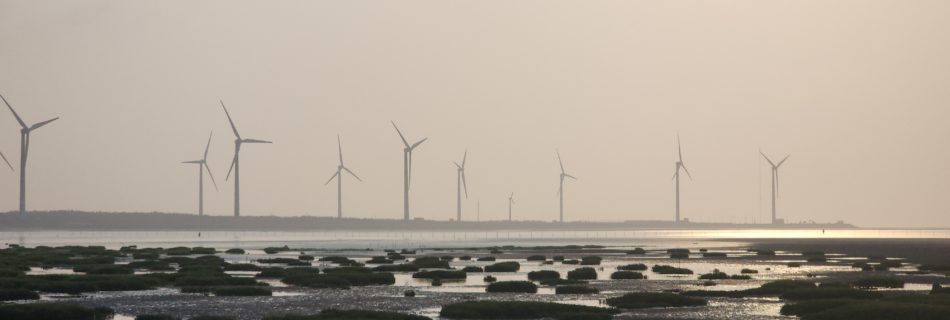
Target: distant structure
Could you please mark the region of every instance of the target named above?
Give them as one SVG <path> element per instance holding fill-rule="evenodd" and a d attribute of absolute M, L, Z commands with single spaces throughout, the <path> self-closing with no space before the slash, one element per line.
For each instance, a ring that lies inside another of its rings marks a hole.
<path fill-rule="evenodd" d="M 559 208 L 560 216 L 559 220 L 562 224 L 564 221 L 564 191 L 563 189 L 565 178 L 569 178 L 574 180 L 578 180 L 573 176 L 566 173 L 564 167 L 559 151 L 556 151 L 557 156 L 559 163 L 561 171 L 560 176 L 560 183 L 558 191 L 559 199 Z"/>
<path fill-rule="evenodd" d="M 30 126 L 28 126 L 5 99 L 1 94 L 0 99 L 2 99 L 9 109 L 13 114 L 17 121 L 21 126 L 21 134 L 20 185 L 19 212 L 22 216 L 26 214 L 26 172 L 28 155 L 30 143 L 30 135 L 32 131 L 44 126 L 60 118 L 59 117 L 36 123 Z"/>
<path fill-rule="evenodd" d="M 14 169 L 8 160 L 3 154 L 4 153 L 0 152 L 0 158 L 4 161 L 11 171 L 15 171 Z"/>
<path fill-rule="evenodd" d="M 772 216 L 772 224 L 780 224 L 784 222 L 784 220 L 777 219 L 777 206 L 776 202 L 779 186 L 779 181 L 778 170 L 790 156 L 790 154 L 777 164 L 775 163 L 760 150 L 760 154 L 768 161 L 771 166 L 771 176 L 772 180 L 771 185 L 771 194 L 772 206 L 771 210 Z"/>
<path fill-rule="evenodd" d="M 467 149 L 463 155 L 463 159 L 461 164 L 454 162 L 454 163 L 457 168 L 457 221 L 462 222 L 462 191 L 464 187 L 465 198 L 468 199 L 467 186 L 465 175 L 465 168 L 467 157 Z"/>
<path fill-rule="evenodd" d="M 235 176 L 234 185 L 234 217 L 240 217 L 240 174 L 239 159 L 241 147 L 244 143 L 265 143 L 269 144 L 273 142 L 263 140 L 251 139 L 243 139 L 240 135 L 230 115 L 222 100 L 220 102 L 225 112 L 236 139 L 235 140 L 235 154 L 227 175 L 226 180 L 229 180 L 232 170 Z"/>
<path fill-rule="evenodd" d="M 429 138 L 425 138 L 415 143 L 410 145 L 395 123 L 391 121 L 405 146 L 404 151 L 404 221 L 410 221 L 409 199 L 412 165 L 412 152 L 420 145 Z"/>
<path fill-rule="evenodd" d="M 508 200 L 508 221 L 511 222 L 512 220 L 512 206 L 515 202 L 513 196 L 513 192 L 509 195 Z"/>
<path fill-rule="evenodd" d="M 678 159 L 676 163 L 675 174 L 674 172 L 673 178 L 675 181 L 675 202 L 676 200 L 675 209 L 675 222 L 681 222 L 680 215 L 680 169 L 684 170 L 691 181 L 692 178 L 690 173 L 684 164 L 683 160 L 681 144 L 679 135 L 677 135 L 677 139 Z"/>
<path fill-rule="evenodd" d="M 197 164 L 199 168 L 199 191 L 198 212 L 199 216 L 203 216 L 203 193 L 204 189 L 203 178 L 205 169 L 207 169 L 209 175 L 216 191 L 218 190 L 216 183 L 210 168 L 207 163 L 207 159 L 211 141 L 213 135 L 213 131 L 209 136 L 209 138 L 202 159 L 198 160 L 190 161 L 185 161 L 182 163 L 189 164 Z"/>
<path fill-rule="evenodd" d="M 338 185 L 338 218 L 342 218 L 343 214 L 342 207 L 342 172 L 345 171 L 351 175 L 359 181 L 362 182 L 362 179 L 357 176 L 357 175 L 344 165 L 341 141 L 339 135 L 338 136 L 339 164 L 337 170 L 334 175 L 330 177 L 324 185 L 328 185 L 333 179 L 337 179 Z"/>

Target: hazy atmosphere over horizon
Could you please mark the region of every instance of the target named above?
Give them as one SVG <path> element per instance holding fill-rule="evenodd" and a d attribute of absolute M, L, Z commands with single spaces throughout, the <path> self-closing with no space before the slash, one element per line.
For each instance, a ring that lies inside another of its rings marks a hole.
<path fill-rule="evenodd" d="M 673 176 L 677 134 L 681 135 L 685 163 L 694 179 L 682 181 L 682 216 L 698 222 L 766 222 L 769 218 L 769 168 L 758 149 L 774 159 L 792 155 L 782 168 L 778 215 L 790 222 L 843 220 L 864 227 L 950 227 L 950 26 L 948 1 L 768 1 L 233 1 L 0 1 L 0 91 L 27 123 L 62 117 L 32 135 L 28 173 L 30 210 L 196 212 L 197 168 L 179 162 L 200 159 L 210 131 L 214 131 L 209 162 L 220 191 L 206 181 L 205 208 L 210 215 L 232 215 L 233 185 L 224 179 L 233 154 L 233 135 L 218 100 L 225 101 L 243 137 L 275 141 L 272 145 L 245 145 L 242 150 L 242 215 L 336 216 L 336 186 L 323 184 L 337 169 L 337 134 L 341 135 L 347 166 L 365 180 L 344 179 L 346 217 L 402 219 L 402 143 L 389 121 L 395 121 L 409 140 L 430 139 L 413 153 L 413 217 L 444 220 L 456 217 L 456 162 L 468 149 L 468 197 L 463 220 L 475 220 L 476 201 L 481 202 L 481 220 L 507 219 L 507 195 L 515 193 L 515 220 L 556 220 L 559 167 L 554 150 L 560 150 L 566 169 L 580 180 L 565 183 L 565 220 L 673 220 Z M 16 168 L 19 162 L 19 126 L 8 110 L 0 110 L 0 149 Z M 18 173 L 0 169 L 0 212 L 17 210 Z"/>

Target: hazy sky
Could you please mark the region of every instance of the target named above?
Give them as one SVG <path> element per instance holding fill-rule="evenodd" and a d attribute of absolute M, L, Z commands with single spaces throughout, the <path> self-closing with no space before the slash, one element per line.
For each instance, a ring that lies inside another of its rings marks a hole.
<path fill-rule="evenodd" d="M 389 122 L 394 119 L 410 139 L 431 138 L 414 153 L 413 215 L 431 220 L 455 217 L 456 162 L 467 147 L 469 192 L 464 219 L 474 219 L 476 201 L 480 200 L 482 220 L 507 217 L 507 192 L 516 193 L 515 219 L 551 220 L 557 218 L 558 167 L 554 149 L 560 149 L 567 169 L 581 180 L 566 184 L 566 220 L 672 219 L 675 134 L 681 133 L 686 164 L 695 180 L 683 182 L 683 216 L 696 221 L 767 221 L 769 169 L 756 152 L 760 147 L 775 158 L 793 154 L 783 169 L 779 216 L 790 220 L 847 221 L 866 226 L 950 226 L 950 1 L 760 1 L 490 1 L 0 1 L 0 91 L 31 124 L 57 115 L 63 119 L 33 133 L 29 166 L 29 208 L 51 210 L 196 212 L 197 167 L 178 162 L 199 159 L 210 130 L 215 132 L 209 161 L 221 191 L 207 184 L 206 209 L 212 215 L 231 215 L 233 184 L 223 181 L 233 154 L 233 137 L 217 99 L 226 101 L 243 137 L 274 140 L 274 145 L 247 145 L 242 152 L 242 202 L 244 215 L 336 215 L 336 187 L 323 185 L 336 169 L 336 134 L 342 134 L 346 161 L 366 181 L 344 180 L 346 214 L 353 217 L 402 218 L 402 144 Z M 18 164 L 18 125 L 6 109 L 0 113 L 0 150 Z M 17 173 L 0 169 L 0 211 L 17 209 Z"/>

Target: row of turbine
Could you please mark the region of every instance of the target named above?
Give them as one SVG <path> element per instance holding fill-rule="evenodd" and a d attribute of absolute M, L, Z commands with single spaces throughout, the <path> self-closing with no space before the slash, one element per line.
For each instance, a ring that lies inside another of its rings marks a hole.
<path fill-rule="evenodd" d="M 58 117 L 31 125 L 27 125 L 2 95 L 0 97 L 21 126 L 20 183 L 19 214 L 26 214 L 26 168 L 31 132 L 59 119 Z M 234 172 L 234 216 L 240 216 L 240 153 L 243 143 L 273 143 L 266 140 L 242 138 L 223 101 L 219 101 L 235 136 L 235 152 L 225 180 L 229 180 Z M 404 220 L 410 220 L 410 194 L 413 151 L 429 138 L 424 138 L 411 145 L 396 124 L 391 122 L 404 145 L 404 187 L 403 198 Z M 198 215 L 204 215 L 203 195 L 204 191 L 204 173 L 206 169 L 217 191 L 217 184 L 207 163 L 207 157 L 210 149 L 211 137 L 210 135 L 202 158 L 198 160 L 186 161 L 182 163 L 199 165 L 199 192 Z M 338 135 L 339 164 L 336 171 L 325 184 L 326 185 L 336 179 L 338 195 L 337 211 L 338 217 L 342 219 L 342 180 L 344 171 L 358 180 L 363 180 L 345 165 L 343 159 L 342 144 Z M 680 222 L 680 173 L 682 169 L 692 181 L 691 173 L 684 164 L 681 143 L 677 135 L 677 150 L 678 156 L 673 177 L 675 184 L 675 221 Z M 457 221 L 462 221 L 462 192 L 468 198 L 467 185 L 465 177 L 465 166 L 467 162 L 467 149 L 461 163 L 455 162 L 457 169 Z M 776 201 L 778 190 L 778 169 L 783 165 L 790 155 L 777 164 L 760 151 L 761 154 L 771 166 L 772 223 L 777 222 Z M 556 153 L 560 168 L 560 184 L 557 192 L 559 199 L 559 221 L 564 222 L 564 178 L 578 179 L 566 172 L 560 154 Z M 512 207 L 514 203 L 514 193 L 508 196 L 509 222 L 512 218 Z M 0 157 L 13 172 L 13 167 L 1 150 Z"/>

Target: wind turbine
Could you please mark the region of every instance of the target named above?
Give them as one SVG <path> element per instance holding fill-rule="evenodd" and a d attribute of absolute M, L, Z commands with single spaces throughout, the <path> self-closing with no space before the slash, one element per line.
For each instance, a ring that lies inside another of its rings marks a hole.
<path fill-rule="evenodd" d="M 681 145 L 679 135 L 677 135 L 677 139 L 678 159 L 673 177 L 675 181 L 675 189 L 676 209 L 675 222 L 680 222 L 680 169 L 683 169 L 686 173 L 690 180 L 693 180 L 690 173 L 684 164 L 683 160 L 682 153 Z"/>
<path fill-rule="evenodd" d="M 197 164 L 199 167 L 199 205 L 198 210 L 199 216 L 203 216 L 203 200 L 204 188 L 203 177 L 206 168 L 216 191 L 218 190 L 216 183 L 210 168 L 207 164 L 207 158 L 213 133 L 213 131 L 209 136 L 209 138 L 202 159 L 198 160 L 190 161 L 186 161 L 182 163 L 187 164 Z"/>
<path fill-rule="evenodd" d="M 342 218 L 342 172 L 345 171 L 361 182 L 363 181 L 354 173 L 344 165 L 341 142 L 338 134 L 339 164 L 336 173 L 324 184 L 327 185 L 334 179 L 337 179 L 338 185 L 338 218 Z"/>
<path fill-rule="evenodd" d="M 226 180 L 228 180 L 233 169 L 235 178 L 234 185 L 234 217 L 240 217 L 240 178 L 239 157 L 242 144 L 247 143 L 273 143 L 269 141 L 253 139 L 243 139 L 240 135 L 230 115 L 222 100 L 220 102 L 226 114 L 231 127 L 236 138 L 235 141 L 235 154 L 227 175 Z"/>
<path fill-rule="evenodd" d="M 509 220 L 507 221 L 511 222 L 512 220 L 512 206 L 515 202 L 513 196 L 513 192 L 509 195 L 508 200 L 508 206 Z"/>
<path fill-rule="evenodd" d="M 560 156 L 559 151 L 556 151 L 557 156 L 560 166 L 561 170 L 560 179 L 560 185 L 558 191 L 560 206 L 560 222 L 563 223 L 564 221 L 564 194 L 563 189 L 565 178 L 569 178 L 574 180 L 578 180 L 573 176 L 566 173 Z"/>
<path fill-rule="evenodd" d="M 28 126 L 5 99 L 1 94 L 0 97 L 11 111 L 18 122 L 21 126 L 20 178 L 20 188 L 19 211 L 21 215 L 26 214 L 26 170 L 30 141 L 30 136 L 31 132 L 56 120 L 60 118 L 59 117 L 36 123 L 30 126 Z"/>
<path fill-rule="evenodd" d="M 429 138 L 425 138 L 415 143 L 410 145 L 395 123 L 391 121 L 391 122 L 396 130 L 405 146 L 404 151 L 404 220 L 408 222 L 410 218 L 409 211 L 409 195 L 412 167 L 412 152 L 420 145 Z"/>
<path fill-rule="evenodd" d="M 462 191 L 464 187 L 464 191 L 466 200 L 468 198 L 467 187 L 465 176 L 465 166 L 467 158 L 467 149 L 463 155 L 463 159 L 461 165 L 456 162 L 454 162 L 457 168 L 457 221 L 462 222 L 461 212 L 462 214 Z"/>
<path fill-rule="evenodd" d="M 0 156 L 7 165 L 11 171 L 15 171 L 10 163 L 7 159 L 3 154 L 4 153 L 0 152 Z"/>
<path fill-rule="evenodd" d="M 772 189 L 771 191 L 772 203 L 772 223 L 775 224 L 777 220 L 776 209 L 776 200 L 778 192 L 779 185 L 779 181 L 778 170 L 790 156 L 790 154 L 786 156 L 783 160 L 776 164 L 771 160 L 760 150 L 760 154 L 768 161 L 772 168 L 771 173 L 772 181 L 771 185 Z"/>

